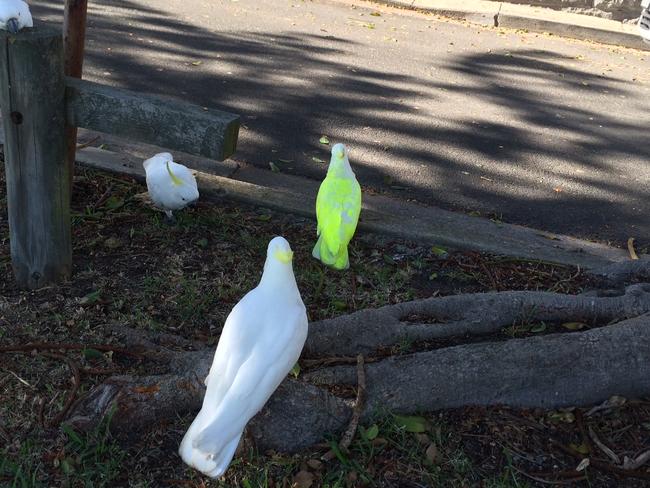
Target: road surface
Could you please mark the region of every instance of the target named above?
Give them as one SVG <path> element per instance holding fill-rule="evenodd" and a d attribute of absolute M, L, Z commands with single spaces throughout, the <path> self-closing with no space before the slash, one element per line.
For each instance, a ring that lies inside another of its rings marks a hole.
<path fill-rule="evenodd" d="M 164 95 L 241 114 L 243 124 L 235 160 L 265 168 L 273 161 L 285 173 L 321 178 L 325 173 L 328 147 L 318 143 L 321 136 L 349 145 L 352 163 L 363 187 L 428 204 L 566 234 L 622 244 L 633 235 L 641 245 L 650 245 L 650 53 L 565 39 L 547 35 L 483 27 L 359 1 L 209 0 L 113 0 L 90 2 L 85 78 L 117 86 Z M 40 0 L 31 3 L 36 17 L 59 22 L 61 1 Z"/>

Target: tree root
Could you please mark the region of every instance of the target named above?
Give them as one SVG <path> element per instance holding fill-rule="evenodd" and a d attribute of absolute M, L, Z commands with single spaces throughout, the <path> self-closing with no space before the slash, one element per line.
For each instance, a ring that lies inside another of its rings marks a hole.
<path fill-rule="evenodd" d="M 364 311 L 313 324 L 303 358 L 370 353 L 407 338 L 414 340 L 459 336 L 461 344 L 406 355 L 370 358 L 365 365 L 365 402 L 360 416 L 362 422 L 370 420 L 377 411 L 386 409 L 405 414 L 471 405 L 505 405 L 549 408 L 596 403 L 616 394 L 631 397 L 650 394 L 650 285 L 635 285 L 627 288 L 624 294 L 614 297 L 568 296 L 539 292 L 504 292 L 429 299 Z M 166 374 L 144 377 L 120 376 L 109 378 L 73 407 L 69 423 L 77 427 L 94 427 L 113 407 L 112 428 L 115 433 L 128 436 L 180 414 L 195 412 L 200 408 L 204 390 L 203 381 L 211 364 L 213 351 L 206 349 L 201 351 L 170 351 Z M 342 433 L 351 420 L 354 402 L 332 394 L 343 385 L 354 386 L 359 378 L 355 364 L 342 364 L 311 369 L 301 375 L 301 381 L 287 379 L 249 425 L 249 431 L 260 449 L 295 451 L 322 441 L 325 435 Z M 604 326 L 584 331 L 544 335 L 498 342 L 461 343 L 467 335 L 489 334 L 514 323 L 538 321 L 580 321 Z"/>

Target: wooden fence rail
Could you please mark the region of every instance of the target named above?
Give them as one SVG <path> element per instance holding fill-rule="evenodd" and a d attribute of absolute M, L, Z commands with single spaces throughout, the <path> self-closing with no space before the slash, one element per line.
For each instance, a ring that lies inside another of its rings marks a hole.
<path fill-rule="evenodd" d="M 72 78 L 64 77 L 63 41 L 61 30 L 37 23 L 33 29 L 25 29 L 15 36 L 0 30 L 0 105 L 5 135 L 4 145 L 11 255 L 15 277 L 20 287 L 37 288 L 69 278 L 72 267 L 69 178 L 71 169 L 65 161 L 65 126 L 86 128 L 217 160 L 224 160 L 235 152 L 240 121 L 237 115 L 204 108 L 178 101 L 145 95 Z"/>

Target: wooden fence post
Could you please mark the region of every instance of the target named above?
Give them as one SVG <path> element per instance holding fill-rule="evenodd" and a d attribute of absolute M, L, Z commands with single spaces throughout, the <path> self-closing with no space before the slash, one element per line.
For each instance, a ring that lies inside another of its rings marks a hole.
<path fill-rule="evenodd" d="M 82 78 L 86 28 L 87 6 L 87 0 L 65 0 L 64 9 L 63 29 L 64 41 L 64 72 L 66 76 L 77 78 Z M 71 126 L 66 126 L 66 131 L 65 135 L 66 143 L 66 159 L 67 163 L 70 167 L 70 185 L 72 189 L 72 181 L 74 173 L 77 137 L 77 127 Z"/>
<path fill-rule="evenodd" d="M 71 271 L 71 235 L 69 169 L 65 162 L 64 128 L 65 122 L 65 94 L 62 31 L 41 25 L 14 35 L 0 30 L 0 104 L 5 134 L 5 160 L 11 255 L 15 277 L 20 287 L 36 288 L 68 278 Z"/>

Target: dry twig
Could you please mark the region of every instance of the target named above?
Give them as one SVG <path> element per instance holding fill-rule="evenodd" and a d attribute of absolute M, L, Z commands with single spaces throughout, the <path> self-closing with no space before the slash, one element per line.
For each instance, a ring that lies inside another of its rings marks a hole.
<path fill-rule="evenodd" d="M 54 353 L 43 353 L 44 356 L 61 360 L 67 363 L 73 373 L 73 385 L 72 389 L 69 393 L 63 408 L 49 423 L 50 428 L 58 426 L 65 417 L 73 403 L 76 397 L 81 381 L 79 368 L 73 360 L 63 355 Z"/>
<path fill-rule="evenodd" d="M 650 450 L 648 450 L 633 459 L 628 458 L 627 456 L 624 458 L 623 467 L 624 470 L 634 470 L 638 469 L 642 466 L 647 462 L 650 461 Z"/>
<path fill-rule="evenodd" d="M 588 428 L 589 436 L 593 441 L 614 463 L 619 464 L 621 463 L 619 456 L 615 453 L 600 440 L 590 425 Z"/>
<path fill-rule="evenodd" d="M 357 395 L 351 419 L 347 429 L 342 436 L 340 441 L 339 446 L 342 451 L 347 451 L 352 441 L 357 430 L 359 421 L 365 404 L 366 388 L 366 378 L 364 366 L 364 356 L 360 353 L 357 357 Z M 335 457 L 334 451 L 330 450 L 322 456 L 321 460 L 328 461 Z"/>
<path fill-rule="evenodd" d="M 0 353 L 13 352 L 29 352 L 33 350 L 41 351 L 42 350 L 74 350 L 95 349 L 101 351 L 110 351 L 139 359 L 146 355 L 146 353 L 130 351 L 122 348 L 104 344 L 90 344 L 86 345 L 75 343 L 27 343 L 29 344 L 20 345 L 4 346 L 0 347 Z"/>

